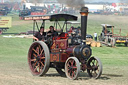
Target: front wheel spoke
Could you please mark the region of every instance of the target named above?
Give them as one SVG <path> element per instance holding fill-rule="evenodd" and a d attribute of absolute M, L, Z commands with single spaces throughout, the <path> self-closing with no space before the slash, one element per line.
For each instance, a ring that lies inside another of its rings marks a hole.
<path fill-rule="evenodd" d="M 98 65 L 98 61 L 96 61 L 96 67 Z"/>
<path fill-rule="evenodd" d="M 70 67 L 69 63 L 67 63 L 67 67 Z"/>
<path fill-rule="evenodd" d="M 77 69 L 77 67 L 75 66 L 71 67 L 74 69 Z"/>
<path fill-rule="evenodd" d="M 91 75 L 93 72 L 93 70 L 90 70 Z"/>
<path fill-rule="evenodd" d="M 97 72 L 99 72 L 99 69 L 97 69 Z"/>
<path fill-rule="evenodd" d="M 70 70 L 68 67 L 68 74 Z"/>
<path fill-rule="evenodd" d="M 72 71 L 72 77 L 76 76 L 75 75 L 74 71 Z"/>
<path fill-rule="evenodd" d="M 75 60 L 72 60 L 71 65 L 73 68 L 74 61 Z"/>
<path fill-rule="evenodd" d="M 89 70 L 92 70 L 92 67 L 90 66 L 86 68 Z"/>
<path fill-rule="evenodd" d="M 99 67 L 99 65 L 96 66 Z"/>
<path fill-rule="evenodd" d="M 69 68 L 68 73 L 71 74 L 71 70 Z"/>
<path fill-rule="evenodd" d="M 69 62 L 67 63 L 68 67 L 71 67 L 71 63 Z"/>
<path fill-rule="evenodd" d="M 92 61 L 92 65 L 94 65 L 94 61 Z"/>
<path fill-rule="evenodd" d="M 69 60 L 68 64 L 71 66 L 71 60 Z"/>
<path fill-rule="evenodd" d="M 72 70 L 70 70 L 70 77 L 72 74 Z"/>
<path fill-rule="evenodd" d="M 93 72 L 97 75 L 96 71 Z"/>
<path fill-rule="evenodd" d="M 97 74 L 96 71 L 94 71 L 94 75 L 96 78 Z"/>

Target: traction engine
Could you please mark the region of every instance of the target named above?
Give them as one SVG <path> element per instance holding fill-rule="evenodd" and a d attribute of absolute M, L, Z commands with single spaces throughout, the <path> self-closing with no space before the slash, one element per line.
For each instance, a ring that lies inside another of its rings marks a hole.
<path fill-rule="evenodd" d="M 51 39 L 46 38 L 46 40 L 42 41 L 36 41 L 30 46 L 28 54 L 28 61 L 31 72 L 34 75 L 41 76 L 45 75 L 49 68 L 51 67 L 55 68 L 60 75 L 66 75 L 69 79 L 73 79 L 74 80 L 78 78 L 80 72 L 85 72 L 86 70 L 90 77 L 96 78 L 96 79 L 100 77 L 102 73 L 102 64 L 99 58 L 95 57 L 91 57 L 92 55 L 92 51 L 90 47 L 86 45 L 86 37 L 87 23 L 88 9 L 87 7 L 83 7 L 82 9 L 81 7 L 81 13 L 80 11 L 81 17 L 81 36 L 74 35 L 68 36 L 70 34 L 66 33 L 61 33 L 57 38 Z"/>

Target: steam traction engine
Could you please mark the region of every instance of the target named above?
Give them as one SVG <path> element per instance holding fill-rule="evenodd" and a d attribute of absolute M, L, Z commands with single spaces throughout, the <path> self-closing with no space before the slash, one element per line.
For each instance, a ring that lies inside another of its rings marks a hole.
<path fill-rule="evenodd" d="M 30 69 L 32 74 L 37 76 L 41 76 L 45 75 L 49 68 L 50 67 L 54 67 L 60 75 L 62 75 L 66 74 L 67 77 L 74 80 L 78 78 L 80 72 L 83 72 L 87 70 L 88 73 L 90 77 L 97 78 L 99 78 L 102 73 L 102 65 L 100 59 L 96 57 L 91 57 L 92 53 L 92 51 L 90 47 L 86 45 L 86 41 L 85 43 L 86 37 L 87 20 L 88 12 L 88 8 L 84 7 L 81 10 L 81 35 L 82 35 L 81 37 L 76 35 L 74 37 L 74 35 L 69 37 L 67 32 L 63 32 L 57 37 L 52 39 L 47 37 L 46 40 L 42 41 L 36 41 L 30 46 L 28 54 L 28 61 Z M 66 21 L 73 20 L 77 20 L 77 17 L 72 15 L 64 14 L 58 14 L 56 15 L 50 16 L 50 21 L 58 21 L 61 19 Z M 26 19 L 28 19 L 27 17 Z M 45 18 L 46 20 L 46 17 Z"/>

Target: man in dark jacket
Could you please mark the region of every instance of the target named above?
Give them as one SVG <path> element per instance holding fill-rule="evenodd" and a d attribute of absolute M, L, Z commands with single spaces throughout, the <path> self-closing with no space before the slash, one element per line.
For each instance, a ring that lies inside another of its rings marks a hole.
<path fill-rule="evenodd" d="M 44 27 L 40 27 L 40 28 L 39 32 L 36 33 L 33 38 L 34 39 L 37 41 L 44 40 L 45 35 L 46 37 L 46 32 L 44 32 Z"/>
<path fill-rule="evenodd" d="M 53 37 L 58 36 L 58 32 L 56 31 L 55 31 L 53 26 L 51 26 L 49 27 L 50 31 L 49 30 L 47 34 L 49 37 L 49 35 Z"/>

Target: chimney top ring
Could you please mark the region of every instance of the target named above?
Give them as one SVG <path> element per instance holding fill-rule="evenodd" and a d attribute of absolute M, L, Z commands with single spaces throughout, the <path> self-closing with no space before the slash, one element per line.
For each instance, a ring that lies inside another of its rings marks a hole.
<path fill-rule="evenodd" d="M 82 7 L 81 9 L 81 13 L 82 12 L 88 13 L 88 7 Z"/>

